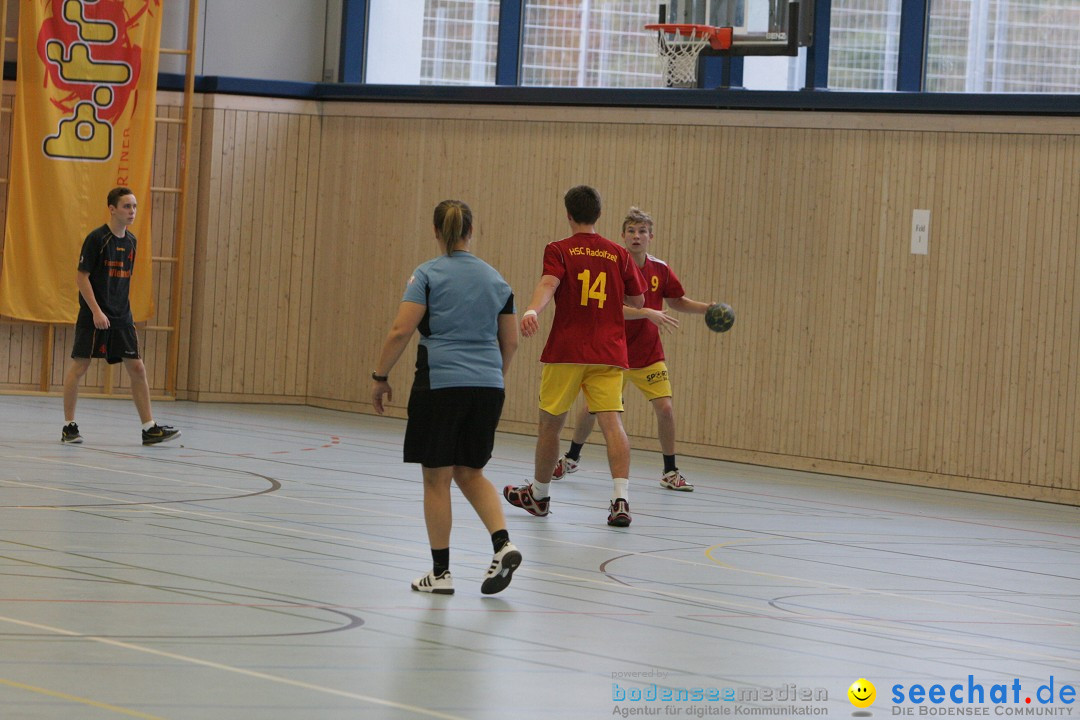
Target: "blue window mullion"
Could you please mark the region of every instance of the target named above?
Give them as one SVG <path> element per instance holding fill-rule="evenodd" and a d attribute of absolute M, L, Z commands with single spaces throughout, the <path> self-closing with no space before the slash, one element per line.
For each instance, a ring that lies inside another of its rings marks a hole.
<path fill-rule="evenodd" d="M 927 29 L 928 0 L 905 0 L 902 4 L 900 26 L 897 86 L 897 91 L 922 92 L 925 86 L 926 33 Z"/>
<path fill-rule="evenodd" d="M 524 0 L 500 0 L 500 4 L 495 82 L 501 86 L 515 86 L 519 84 L 524 16 Z"/>
<path fill-rule="evenodd" d="M 343 5 L 339 67 L 339 81 L 347 83 L 362 83 L 364 79 L 364 65 L 368 4 L 367 0 L 343 0 Z"/>
<path fill-rule="evenodd" d="M 813 43 L 806 51 L 806 65 L 805 90 L 828 89 L 829 41 L 831 26 L 831 0 L 816 0 L 814 10 L 814 22 Z"/>

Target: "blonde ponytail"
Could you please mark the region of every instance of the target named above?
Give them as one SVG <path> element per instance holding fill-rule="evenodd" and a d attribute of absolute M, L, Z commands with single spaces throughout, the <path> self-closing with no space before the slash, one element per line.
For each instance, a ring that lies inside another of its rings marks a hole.
<path fill-rule="evenodd" d="M 433 222 L 440 239 L 444 243 L 446 255 L 449 255 L 462 240 L 467 240 L 472 234 L 472 212 L 467 204 L 458 200 L 444 200 L 437 205 L 434 212 Z"/>

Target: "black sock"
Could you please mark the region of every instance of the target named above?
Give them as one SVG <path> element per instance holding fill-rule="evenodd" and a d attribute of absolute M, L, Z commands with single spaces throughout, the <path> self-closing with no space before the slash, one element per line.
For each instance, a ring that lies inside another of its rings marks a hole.
<path fill-rule="evenodd" d="M 431 549 L 431 553 L 433 560 L 433 572 L 435 576 L 439 576 L 449 569 L 449 559 L 450 551 L 448 547 L 441 549 Z"/>
<path fill-rule="evenodd" d="M 674 454 L 670 455 L 663 455 L 664 465 L 664 473 L 672 472 L 677 470 L 675 459 L 675 455 Z"/>
<path fill-rule="evenodd" d="M 491 539 L 493 544 L 494 552 L 497 553 L 509 542 L 509 535 L 508 530 L 504 528 L 497 531 L 491 534 Z"/>
<path fill-rule="evenodd" d="M 580 460 L 580 453 L 583 447 L 583 443 L 577 443 L 572 441 L 570 447 L 565 456 L 576 462 Z"/>

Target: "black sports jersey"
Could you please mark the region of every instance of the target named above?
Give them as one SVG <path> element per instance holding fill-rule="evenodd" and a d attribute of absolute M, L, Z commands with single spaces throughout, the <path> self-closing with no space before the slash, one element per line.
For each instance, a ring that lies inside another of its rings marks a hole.
<path fill-rule="evenodd" d="M 89 233 L 83 244 L 78 267 L 79 271 L 88 273 L 95 298 L 103 313 L 114 323 L 133 324 L 129 299 L 130 279 L 133 272 L 137 242 L 135 236 L 127 230 L 123 239 L 114 235 L 109 226 L 105 224 Z M 93 323 L 91 311 L 80 293 L 79 300 L 80 306 L 78 324 Z"/>

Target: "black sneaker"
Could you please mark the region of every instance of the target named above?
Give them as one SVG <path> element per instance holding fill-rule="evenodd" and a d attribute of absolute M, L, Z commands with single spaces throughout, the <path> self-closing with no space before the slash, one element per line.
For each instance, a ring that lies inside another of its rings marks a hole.
<path fill-rule="evenodd" d="M 78 426 L 74 421 L 63 426 L 62 430 L 61 443 L 78 444 L 83 442 L 83 439 L 79 432 Z"/>
<path fill-rule="evenodd" d="M 171 426 L 162 425 L 156 424 L 148 430 L 142 430 L 142 441 L 143 445 L 151 445 L 169 441 L 181 436 L 181 431 Z"/>

